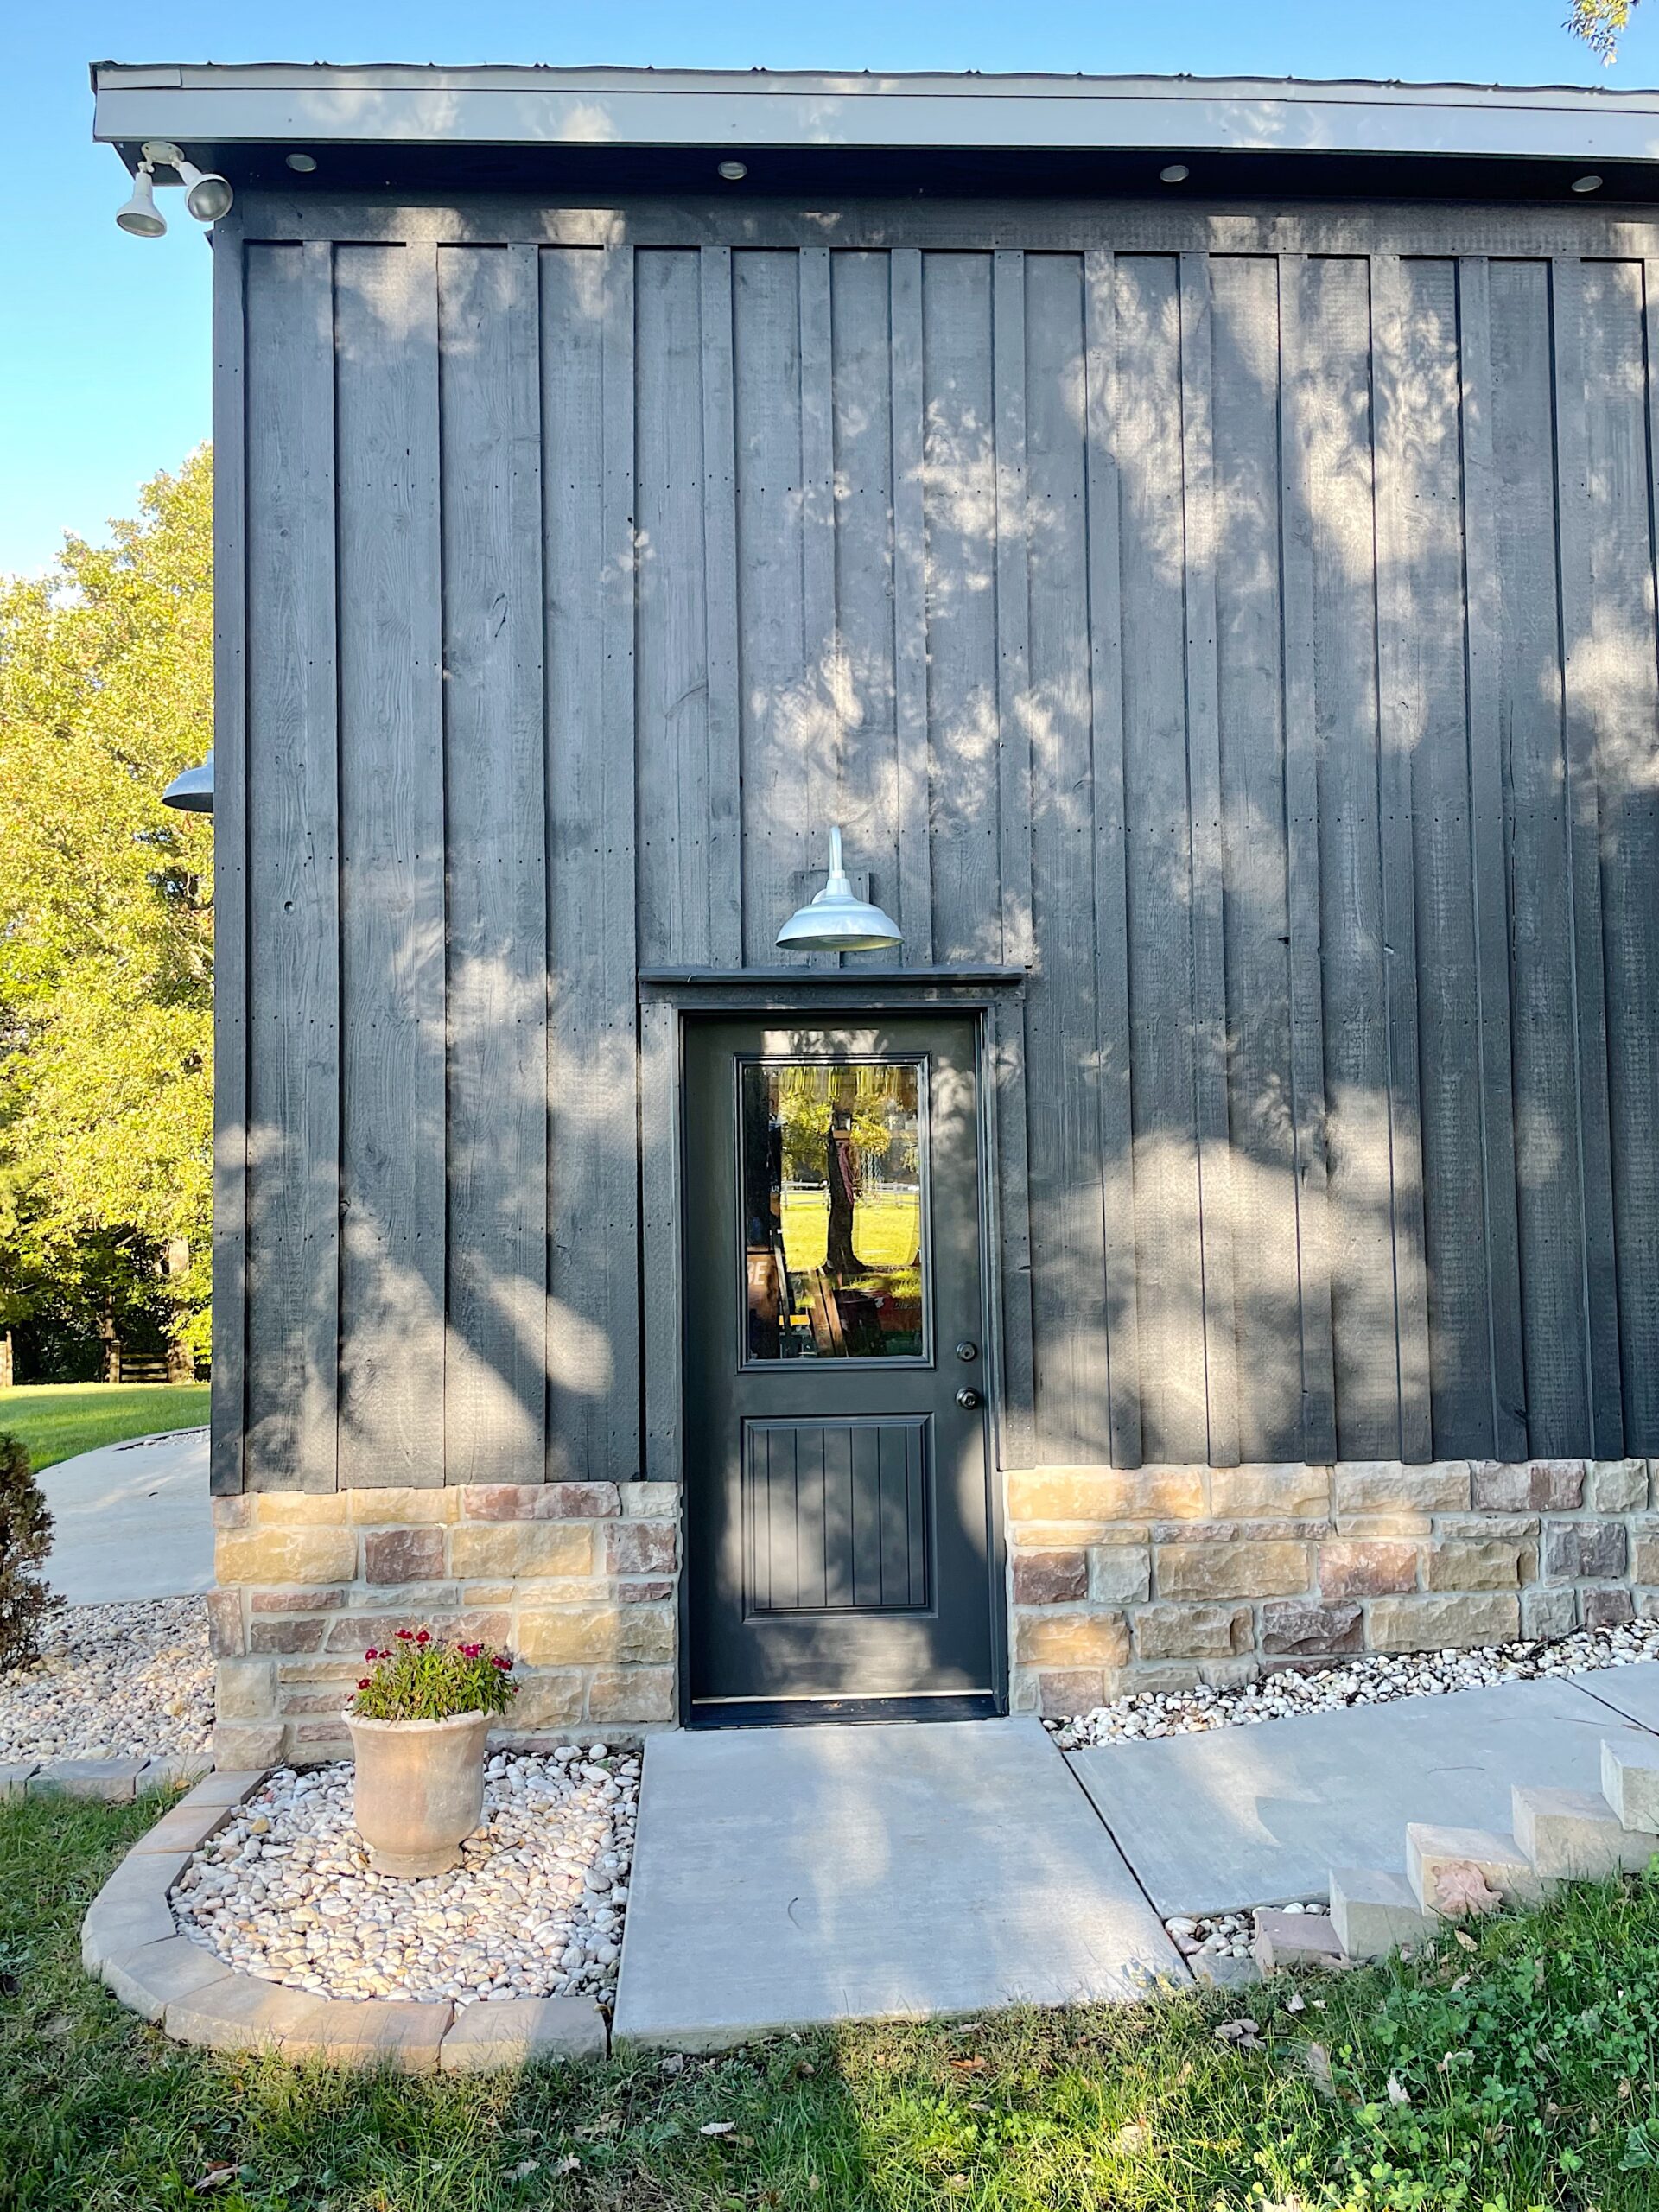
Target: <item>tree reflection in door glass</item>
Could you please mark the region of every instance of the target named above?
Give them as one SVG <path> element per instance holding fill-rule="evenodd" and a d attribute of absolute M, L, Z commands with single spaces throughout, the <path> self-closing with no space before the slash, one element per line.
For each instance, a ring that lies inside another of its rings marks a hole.
<path fill-rule="evenodd" d="M 825 1062 L 744 1063 L 741 1094 L 748 1358 L 754 1360 L 812 1358 L 918 1358 L 925 1354 L 922 1236 L 920 1068 L 917 1062 Z"/>

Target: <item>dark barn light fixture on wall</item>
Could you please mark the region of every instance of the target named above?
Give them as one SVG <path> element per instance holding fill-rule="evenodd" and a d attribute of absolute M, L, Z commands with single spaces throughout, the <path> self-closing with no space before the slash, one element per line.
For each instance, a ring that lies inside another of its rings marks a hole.
<path fill-rule="evenodd" d="M 211 748 L 202 764 L 183 770 L 168 786 L 162 795 L 162 803 L 181 810 L 212 814 L 214 802 L 213 784 L 213 754 Z"/>

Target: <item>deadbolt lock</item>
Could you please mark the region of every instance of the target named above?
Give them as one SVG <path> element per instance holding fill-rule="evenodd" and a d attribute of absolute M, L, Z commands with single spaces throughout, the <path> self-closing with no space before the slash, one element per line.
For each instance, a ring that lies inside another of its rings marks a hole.
<path fill-rule="evenodd" d="M 971 1341 L 963 1340 L 955 1344 L 956 1357 L 963 1362 L 970 1362 L 977 1358 L 978 1346 Z"/>
<path fill-rule="evenodd" d="M 957 1404 L 963 1409 L 971 1410 L 979 1408 L 982 1402 L 981 1395 L 977 1391 L 964 1385 L 955 1393 Z"/>

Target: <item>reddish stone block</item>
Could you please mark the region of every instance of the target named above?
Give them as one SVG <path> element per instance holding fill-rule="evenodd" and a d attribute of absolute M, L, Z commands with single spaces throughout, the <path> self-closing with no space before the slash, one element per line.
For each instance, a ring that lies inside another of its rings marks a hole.
<path fill-rule="evenodd" d="M 1623 1523 L 1581 1521 L 1548 1524 L 1545 1532 L 1545 1569 L 1547 1580 L 1558 1582 L 1623 1576 L 1628 1569 L 1628 1536 Z"/>
<path fill-rule="evenodd" d="M 534 1517 L 540 1519 L 594 1519 L 616 1517 L 621 1510 L 617 1484 L 607 1481 L 551 1483 L 537 1491 Z"/>
<path fill-rule="evenodd" d="M 1265 1655 L 1280 1656 L 1327 1656 L 1357 1652 L 1363 1648 L 1363 1611 L 1357 1602 L 1324 1606 L 1293 1602 L 1265 1605 L 1262 1610 L 1262 1649 Z"/>
<path fill-rule="evenodd" d="M 606 1571 L 611 1574 L 672 1573 L 677 1563 L 677 1529 L 672 1522 L 620 1523 L 606 1529 Z"/>
<path fill-rule="evenodd" d="M 207 1599 L 210 1652 L 214 1658 L 241 1656 L 245 1649 L 239 1592 L 235 1590 L 217 1590 L 208 1593 Z"/>
<path fill-rule="evenodd" d="M 251 1623 L 249 1648 L 255 1654 L 298 1654 L 321 1650 L 327 1624 L 323 1618 L 310 1619 L 296 1617 L 264 1617 Z"/>
<path fill-rule="evenodd" d="M 434 1581 L 443 1573 L 444 1534 L 440 1527 L 423 1526 L 368 1531 L 363 1538 L 365 1580 L 374 1585 L 404 1585 Z"/>
<path fill-rule="evenodd" d="M 251 1611 L 256 1614 L 307 1612 L 340 1609 L 346 1603 L 347 1591 L 338 1587 L 316 1586 L 289 1590 L 255 1590 L 251 1596 Z"/>
<path fill-rule="evenodd" d="M 499 1484 L 463 1486 L 461 1492 L 461 1511 L 463 1520 L 498 1522 L 535 1518 L 537 1500 L 542 1494 L 543 1485 L 533 1484 Z"/>
<path fill-rule="evenodd" d="M 1472 1467 L 1472 1503 L 1479 1510 L 1516 1513 L 1578 1510 L 1582 1505 L 1586 1467 L 1582 1460 L 1555 1459 L 1519 1464 L 1476 1462 Z"/>
<path fill-rule="evenodd" d="M 614 1590 L 615 1599 L 621 1604 L 664 1601 L 673 1597 L 675 1586 L 671 1580 L 626 1580 L 617 1582 Z"/>
<path fill-rule="evenodd" d="M 1319 1555 L 1319 1581 L 1321 1596 L 1328 1602 L 1408 1592 L 1417 1587 L 1417 1545 L 1408 1540 L 1371 1539 L 1330 1541 L 1321 1545 Z"/>
<path fill-rule="evenodd" d="M 1039 1673 L 1039 1712 L 1044 1718 L 1064 1719 L 1079 1715 L 1100 1707 L 1104 1701 L 1104 1679 L 1102 1673 L 1093 1670 L 1060 1670 Z"/>
<path fill-rule="evenodd" d="M 1088 1594 L 1088 1566 L 1086 1554 L 1081 1551 L 1016 1553 L 1014 1563 L 1014 1592 L 1016 1604 L 1041 1605 L 1072 1602 L 1085 1599 Z"/>
<path fill-rule="evenodd" d="M 392 1613 L 349 1616 L 335 1621 L 330 1628 L 323 1649 L 329 1653 L 361 1653 L 369 1647 L 379 1648 L 395 1640 L 400 1628 L 417 1631 L 423 1627 L 451 1642 L 473 1641 L 505 1646 L 510 1636 L 510 1615 L 505 1611 L 479 1611 L 450 1614 Z"/>
<path fill-rule="evenodd" d="M 1586 1627 L 1612 1627 L 1628 1624 L 1634 1619 L 1634 1605 L 1630 1592 L 1624 1587 L 1587 1589 L 1581 1593 L 1583 1619 Z"/>

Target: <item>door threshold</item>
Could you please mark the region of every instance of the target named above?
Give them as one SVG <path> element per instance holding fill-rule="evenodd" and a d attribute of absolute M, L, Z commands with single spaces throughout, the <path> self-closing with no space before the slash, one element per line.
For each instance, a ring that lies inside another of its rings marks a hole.
<path fill-rule="evenodd" d="M 692 1703 L 685 1726 L 691 1730 L 764 1726 L 794 1726 L 844 1723 L 897 1722 L 938 1722 L 985 1719 L 1002 1717 L 1002 1703 L 994 1692 L 898 1697 L 713 1700 Z"/>

